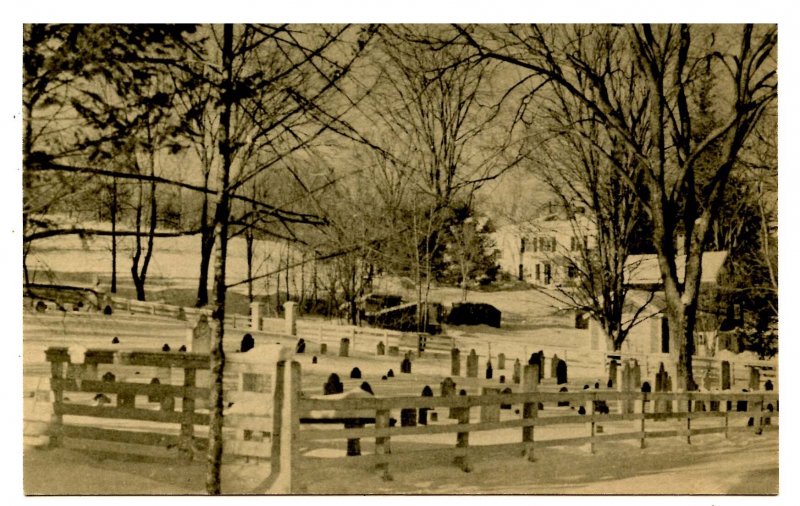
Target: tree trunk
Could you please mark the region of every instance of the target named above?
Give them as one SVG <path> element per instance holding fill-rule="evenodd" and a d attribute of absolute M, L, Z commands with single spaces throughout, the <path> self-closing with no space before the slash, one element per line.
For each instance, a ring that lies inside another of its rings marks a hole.
<path fill-rule="evenodd" d="M 232 87 L 233 25 L 225 24 L 223 30 L 223 44 L 222 59 L 225 79 L 222 92 L 223 105 L 220 117 L 220 124 L 222 131 L 219 146 L 222 163 L 217 185 L 218 191 L 215 215 L 215 242 L 216 250 L 214 266 L 214 284 L 215 300 L 212 315 L 215 325 L 210 360 L 212 384 L 210 390 L 209 440 L 206 481 L 206 489 L 209 495 L 219 495 L 221 491 L 222 431 L 223 423 L 223 382 L 225 358 L 223 347 L 225 312 L 226 286 L 225 282 L 229 212 L 229 203 L 228 186 L 232 161 L 231 131 Z"/>
<path fill-rule="evenodd" d="M 112 236 L 111 234 L 112 246 L 112 268 L 111 287 L 110 289 L 111 293 L 116 293 L 117 289 L 117 239 L 116 234 L 117 212 L 117 183 L 115 178 L 112 184 L 111 227 Z"/>

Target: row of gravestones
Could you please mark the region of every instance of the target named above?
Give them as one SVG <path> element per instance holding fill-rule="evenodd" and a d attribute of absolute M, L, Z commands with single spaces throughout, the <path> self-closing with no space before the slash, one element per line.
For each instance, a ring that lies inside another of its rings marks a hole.
<path fill-rule="evenodd" d="M 554 355 L 551 361 L 550 377 L 556 378 L 557 385 L 568 383 L 568 369 L 567 362 Z M 471 349 L 469 354 L 466 359 L 466 377 L 473 378 L 477 378 L 479 366 L 478 357 L 474 349 Z M 461 354 L 458 348 L 451 349 L 451 376 L 461 376 Z M 544 351 L 540 351 L 532 354 L 528 361 L 528 365 L 537 365 L 539 372 L 539 380 L 544 379 Z M 517 358 L 513 365 L 513 370 L 512 381 L 516 384 L 520 384 L 522 363 Z M 488 359 L 486 365 L 485 379 L 493 379 L 494 371 L 491 359 Z M 498 370 L 504 370 L 506 366 L 506 358 L 505 354 L 501 353 L 497 357 L 497 366 Z M 500 376 L 500 382 L 504 384 L 505 376 Z"/>

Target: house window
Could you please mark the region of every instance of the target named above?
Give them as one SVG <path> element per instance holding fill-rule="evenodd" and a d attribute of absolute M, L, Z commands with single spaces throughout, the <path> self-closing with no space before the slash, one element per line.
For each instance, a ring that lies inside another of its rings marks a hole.
<path fill-rule="evenodd" d="M 551 266 L 549 263 L 545 263 L 544 266 L 544 284 L 549 285 L 551 282 Z"/>
<path fill-rule="evenodd" d="M 670 342 L 669 327 L 669 323 L 667 318 L 661 318 L 661 353 L 669 353 L 670 351 L 669 340 Z"/>
<path fill-rule="evenodd" d="M 567 277 L 570 279 L 574 279 L 577 275 L 577 270 L 575 266 L 574 265 L 570 265 L 568 266 L 567 267 Z"/>
<path fill-rule="evenodd" d="M 540 264 L 536 264 L 535 267 L 535 279 L 537 282 L 540 281 L 541 277 L 541 273 L 540 270 L 541 266 Z"/>

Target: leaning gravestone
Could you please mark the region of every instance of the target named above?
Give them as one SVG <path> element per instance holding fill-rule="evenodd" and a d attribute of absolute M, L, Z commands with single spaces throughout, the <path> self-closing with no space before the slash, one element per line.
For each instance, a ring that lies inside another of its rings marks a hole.
<path fill-rule="evenodd" d="M 568 380 L 568 370 L 567 361 L 559 359 L 556 369 L 556 381 L 557 385 L 567 384 Z"/>
<path fill-rule="evenodd" d="M 519 359 L 516 359 L 513 368 L 513 374 L 512 379 L 514 384 L 519 384 L 521 380 L 521 364 Z"/>
<path fill-rule="evenodd" d="M 451 376 L 460 376 L 460 350 L 457 348 L 451 348 Z"/>
<path fill-rule="evenodd" d="M 498 362 L 497 369 L 500 370 L 504 370 L 505 368 L 505 362 L 506 358 L 504 353 L 499 353 L 497 359 L 497 364 Z"/>
<path fill-rule="evenodd" d="M 385 355 L 386 351 L 385 349 L 385 345 L 383 341 L 379 341 L 377 344 L 376 349 L 376 354 L 377 356 L 381 356 Z"/>
<path fill-rule="evenodd" d="M 296 346 L 296 353 L 298 354 L 302 354 L 305 352 L 306 344 L 305 340 L 303 338 L 299 338 L 297 343 Z"/>
<path fill-rule="evenodd" d="M 349 338 L 342 338 L 340 341 L 339 356 L 342 357 L 348 357 L 349 355 L 349 348 L 350 342 Z"/>
<path fill-rule="evenodd" d="M 467 377 L 477 378 L 478 374 L 478 356 L 473 348 L 467 358 Z"/>
<path fill-rule="evenodd" d="M 323 391 L 324 395 L 331 395 L 336 394 L 343 393 L 344 387 L 340 380 L 339 376 L 333 372 L 329 377 L 327 381 L 323 386 Z"/>

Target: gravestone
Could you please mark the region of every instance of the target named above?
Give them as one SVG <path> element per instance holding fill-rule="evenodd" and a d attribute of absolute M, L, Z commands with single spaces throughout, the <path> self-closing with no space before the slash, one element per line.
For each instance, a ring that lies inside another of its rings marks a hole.
<path fill-rule="evenodd" d="M 513 392 L 511 388 L 509 387 L 505 387 L 501 392 L 501 394 L 512 394 Z M 511 404 L 501 404 L 500 407 L 501 410 L 509 410 L 512 408 Z"/>
<path fill-rule="evenodd" d="M 320 355 L 325 355 L 327 352 L 327 344 L 325 343 L 321 343 L 319 353 L 320 351 Z"/>
<path fill-rule="evenodd" d="M 100 406 L 107 405 L 111 403 L 111 399 L 106 395 L 102 393 L 99 393 L 94 396 L 93 400 L 95 406 Z"/>
<path fill-rule="evenodd" d="M 111 305 L 106 305 L 103 310 L 103 314 L 108 316 L 113 314 L 113 309 Z M 180 318 L 180 312 L 179 314 L 179 320 Z M 183 319 L 185 320 L 185 314 Z"/>
<path fill-rule="evenodd" d="M 177 319 L 182 321 L 186 321 L 187 319 L 185 311 L 183 307 L 178 307 Z"/>
<path fill-rule="evenodd" d="M 637 389 L 641 386 L 642 382 L 641 381 L 641 367 L 636 359 L 632 359 L 631 361 L 632 388 Z"/>
<path fill-rule="evenodd" d="M 551 360 L 550 367 L 550 378 L 555 378 L 557 373 L 557 367 L 560 360 L 560 359 L 557 354 L 554 354 Z"/>
<path fill-rule="evenodd" d="M 451 396 L 455 395 L 456 383 L 450 377 L 446 377 L 440 384 L 440 396 L 445 397 Z"/>
<path fill-rule="evenodd" d="M 497 404 L 493 404 L 489 405 L 482 405 L 480 409 L 480 422 L 498 422 L 500 417 L 500 406 Z M 490 395 L 497 394 L 501 391 L 497 388 L 489 388 L 487 387 L 482 389 L 482 395 Z"/>
<path fill-rule="evenodd" d="M 467 358 L 467 377 L 477 378 L 478 374 L 478 357 L 476 354 L 473 348 Z"/>
<path fill-rule="evenodd" d="M 111 343 L 112 344 L 119 344 L 120 342 L 119 338 L 115 336 L 115 337 L 112 338 Z"/>
<path fill-rule="evenodd" d="M 401 422 L 401 426 L 405 427 L 417 425 L 417 410 L 414 408 L 402 408 L 400 412 Z"/>
<path fill-rule="evenodd" d="M 750 370 L 748 385 L 751 391 L 756 391 L 760 389 L 760 371 L 755 367 L 751 367 Z"/>
<path fill-rule="evenodd" d="M 377 344 L 376 349 L 376 354 L 377 356 L 381 356 L 385 355 L 386 351 L 384 342 L 380 340 Z"/>
<path fill-rule="evenodd" d="M 499 378 L 499 382 L 500 384 L 504 384 L 506 379 L 505 375 L 501 375 Z"/>
<path fill-rule="evenodd" d="M 47 310 L 47 306 L 46 303 L 40 300 L 36 302 L 35 308 L 36 312 L 41 313 L 45 312 Z"/>
<path fill-rule="evenodd" d="M 422 407 L 419 410 L 419 414 L 418 423 L 421 425 L 427 425 L 428 417 L 428 411 L 432 408 Z M 433 391 L 427 384 L 423 389 L 421 393 L 421 397 L 433 397 Z"/>
<path fill-rule="evenodd" d="M 103 382 L 115 382 L 115 376 L 111 371 L 107 371 L 101 378 Z"/>
<path fill-rule="evenodd" d="M 498 370 L 503 370 L 505 369 L 505 365 L 506 357 L 504 353 L 500 353 L 499 355 L 498 353 L 497 361 L 498 365 L 497 366 Z"/>
<path fill-rule="evenodd" d="M 317 356 L 313 356 L 312 359 L 312 364 L 316 364 L 318 363 L 318 359 Z"/>
<path fill-rule="evenodd" d="M 485 375 L 486 379 L 492 379 L 493 375 L 493 370 L 490 358 L 487 362 Z"/>
<path fill-rule="evenodd" d="M 299 338 L 296 345 L 296 353 L 299 354 L 303 354 L 305 351 L 306 347 L 306 343 L 304 339 L 303 338 Z"/>
<path fill-rule="evenodd" d="M 393 370 L 394 369 L 389 369 L 386 375 L 386 376 L 390 378 L 395 376 Z"/>
<path fill-rule="evenodd" d="M 361 371 L 358 367 L 354 367 L 351 371 L 350 376 L 351 379 L 361 379 L 362 375 Z"/>
<path fill-rule="evenodd" d="M 652 388 L 649 382 L 645 381 L 642 385 L 641 388 L 641 392 L 646 393 L 651 393 L 652 389 Z"/>
<path fill-rule="evenodd" d="M 460 350 L 457 348 L 451 348 L 451 376 L 460 376 Z"/>
<path fill-rule="evenodd" d="M 388 378 L 386 375 L 383 375 L 381 378 L 381 380 L 385 381 L 389 379 Z"/>
<path fill-rule="evenodd" d="M 556 369 L 556 381 L 557 385 L 566 384 L 568 381 L 568 372 L 567 361 L 559 359 Z"/>
<path fill-rule="evenodd" d="M 617 361 L 612 359 L 609 364 L 609 371 L 608 388 L 614 388 L 618 385 L 617 372 Z"/>
<path fill-rule="evenodd" d="M 364 380 L 359 387 L 362 390 L 372 395 L 374 395 L 374 393 L 372 389 L 370 384 Z"/>
<path fill-rule="evenodd" d="M 324 395 L 331 395 L 336 394 L 343 393 L 344 387 L 340 380 L 339 376 L 335 373 L 332 373 L 326 382 L 323 386 L 323 391 Z"/>
<path fill-rule="evenodd" d="M 399 347 L 397 346 L 389 346 L 387 351 L 387 355 L 390 356 L 399 356 Z"/>
<path fill-rule="evenodd" d="M 196 325 L 192 331 L 192 344 L 191 351 L 194 353 L 210 353 L 211 343 L 211 327 L 208 322 L 208 318 L 205 314 L 201 314 Z"/>
<path fill-rule="evenodd" d="M 411 363 L 410 359 L 408 357 L 404 358 L 400 365 L 401 373 L 410 374 L 411 372 Z"/>
<path fill-rule="evenodd" d="M 251 334 L 247 333 L 242 338 L 240 345 L 240 352 L 244 353 L 254 348 L 255 344 L 254 338 Z"/>
<path fill-rule="evenodd" d="M 187 349 L 185 345 L 181 345 L 178 351 L 181 352 L 186 352 L 187 350 Z"/>
<path fill-rule="evenodd" d="M 512 380 L 514 384 L 519 384 L 521 380 L 521 363 L 519 359 L 516 359 L 513 367 L 513 371 Z"/>
<path fill-rule="evenodd" d="M 348 357 L 349 355 L 349 350 L 350 342 L 349 338 L 341 338 L 340 342 L 339 355 L 341 357 Z"/>
<path fill-rule="evenodd" d="M 558 401 L 557 406 L 562 407 L 568 407 L 570 406 L 570 402 L 568 401 Z M 565 386 L 559 389 L 559 392 L 563 393 L 567 393 L 569 389 Z"/>
<path fill-rule="evenodd" d="M 169 345 L 165 343 L 162 347 L 162 351 L 164 352 L 168 352 L 172 350 L 171 349 Z"/>
<path fill-rule="evenodd" d="M 159 393 L 151 393 L 149 394 L 148 395 L 148 402 L 155 403 L 160 403 L 163 396 Z M 152 378 L 150 382 L 150 385 L 160 385 L 160 381 L 159 378 Z"/>
<path fill-rule="evenodd" d="M 731 372 L 730 363 L 727 361 L 721 361 L 721 390 L 731 390 Z"/>
<path fill-rule="evenodd" d="M 543 350 L 537 351 L 539 352 L 532 353 L 528 361 L 528 365 L 531 366 L 535 365 L 538 366 L 538 370 L 539 380 L 543 379 L 544 375 L 544 354 Z"/>

